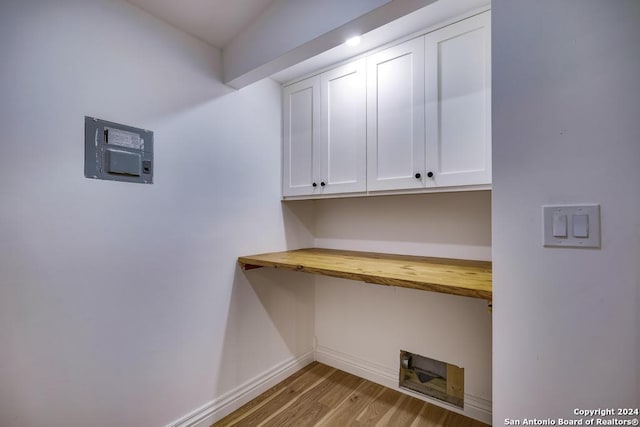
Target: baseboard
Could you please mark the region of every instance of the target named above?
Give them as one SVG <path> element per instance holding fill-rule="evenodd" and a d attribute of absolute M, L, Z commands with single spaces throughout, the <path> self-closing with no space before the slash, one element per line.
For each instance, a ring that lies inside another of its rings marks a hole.
<path fill-rule="evenodd" d="M 299 370 L 314 361 L 314 352 L 312 351 L 298 357 L 292 357 L 275 366 L 269 370 L 247 381 L 241 385 L 206 404 L 177 420 L 167 425 L 167 427 L 207 427 L 231 413 Z"/>
<path fill-rule="evenodd" d="M 167 427 L 207 427 L 229 414 L 294 373 L 315 360 L 325 364 L 434 404 L 486 423 L 491 424 L 492 402 L 483 398 L 465 393 L 465 406 L 464 410 L 437 400 L 427 398 L 419 394 L 398 387 L 398 372 L 381 365 L 324 347 L 319 345 L 315 350 L 298 357 L 292 357 L 275 366 L 271 369 L 247 381 L 243 384 L 217 398 L 175 421 L 167 425 Z"/>
<path fill-rule="evenodd" d="M 315 360 L 319 362 L 336 368 L 415 397 L 433 404 L 478 420 L 488 424 L 492 424 L 492 402 L 483 398 L 465 393 L 465 406 L 464 411 L 457 407 L 435 399 L 431 399 L 417 393 L 404 389 L 398 388 L 398 371 L 369 361 L 345 354 L 323 346 L 317 346 L 315 353 Z"/>

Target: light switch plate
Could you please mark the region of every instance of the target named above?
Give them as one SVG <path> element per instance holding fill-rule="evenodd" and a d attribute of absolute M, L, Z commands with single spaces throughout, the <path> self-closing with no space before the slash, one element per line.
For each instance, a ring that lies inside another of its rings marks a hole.
<path fill-rule="evenodd" d="M 542 207 L 543 215 L 543 246 L 548 247 L 594 248 L 600 248 L 600 206 L 596 204 L 587 204 L 583 205 L 547 205 Z M 566 229 L 566 237 L 558 237 L 554 236 L 554 217 L 556 220 L 556 235 L 558 230 L 557 218 L 565 216 L 568 223 Z M 579 237 L 585 235 L 583 228 L 585 217 L 588 228 L 586 231 L 586 237 Z M 574 218 L 582 220 L 579 224 L 573 224 Z"/>
<path fill-rule="evenodd" d="M 552 234 L 554 237 L 558 237 L 567 238 L 567 216 L 561 212 L 557 211 L 553 213 L 553 219 Z"/>

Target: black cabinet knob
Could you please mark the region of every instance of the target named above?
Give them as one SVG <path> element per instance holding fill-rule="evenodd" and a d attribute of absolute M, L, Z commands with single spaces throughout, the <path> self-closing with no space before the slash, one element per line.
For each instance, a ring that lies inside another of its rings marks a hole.
<path fill-rule="evenodd" d="M 317 183 L 313 182 L 312 185 L 313 187 L 317 187 Z"/>
<path fill-rule="evenodd" d="M 427 175 L 429 178 L 432 178 L 434 174 L 432 173 L 434 172 L 428 172 Z"/>
<path fill-rule="evenodd" d="M 421 178 L 421 174 L 420 173 L 416 173 L 415 176 L 416 179 L 420 179 Z"/>
<path fill-rule="evenodd" d="M 324 187 L 326 185 L 325 182 L 321 182 L 321 186 Z"/>

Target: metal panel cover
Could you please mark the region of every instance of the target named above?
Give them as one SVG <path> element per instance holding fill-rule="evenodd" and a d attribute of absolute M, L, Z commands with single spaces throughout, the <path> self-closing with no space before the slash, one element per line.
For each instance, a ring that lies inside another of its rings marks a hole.
<path fill-rule="evenodd" d="M 142 129 L 85 116 L 85 177 L 89 178 L 151 184 L 153 177 L 153 142 L 154 136 L 152 131 Z"/>

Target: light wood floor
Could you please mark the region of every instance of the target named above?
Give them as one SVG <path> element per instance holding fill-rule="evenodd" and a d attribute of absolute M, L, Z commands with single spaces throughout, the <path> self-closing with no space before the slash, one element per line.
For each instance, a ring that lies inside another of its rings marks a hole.
<path fill-rule="evenodd" d="M 486 427 L 483 423 L 446 410 L 407 395 L 322 364 L 314 362 L 264 393 L 223 419 L 216 423 L 211 427 L 234 426 L 256 427 L 261 426 L 301 426 L 369 427 L 378 426 L 437 427 L 441 426 L 470 427 Z"/>

